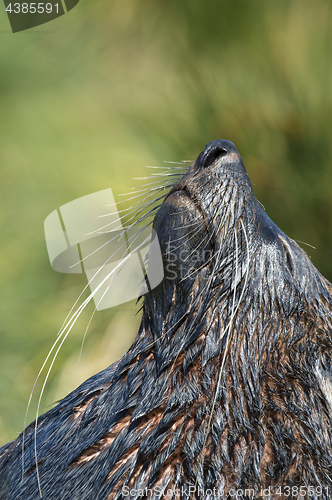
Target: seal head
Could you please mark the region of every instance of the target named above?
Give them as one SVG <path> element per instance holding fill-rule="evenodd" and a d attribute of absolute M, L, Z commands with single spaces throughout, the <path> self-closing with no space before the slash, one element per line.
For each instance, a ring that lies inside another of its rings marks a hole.
<path fill-rule="evenodd" d="M 37 456 L 41 489 L 46 499 L 116 499 L 205 498 L 284 498 L 291 492 L 293 498 L 329 499 L 332 488 L 332 286 L 319 273 L 303 250 L 271 221 L 254 195 L 250 181 L 238 152 L 230 141 L 218 140 L 208 144 L 178 183 L 173 186 L 156 215 L 154 225 L 160 244 L 165 272 L 164 280 L 145 296 L 141 326 L 134 344 L 121 360 L 85 382 L 39 419 L 36 435 L 34 423 L 25 430 L 24 467 L 22 472 L 22 435 L 0 451 L 0 498 L 30 500 L 38 498 L 36 463 Z"/>

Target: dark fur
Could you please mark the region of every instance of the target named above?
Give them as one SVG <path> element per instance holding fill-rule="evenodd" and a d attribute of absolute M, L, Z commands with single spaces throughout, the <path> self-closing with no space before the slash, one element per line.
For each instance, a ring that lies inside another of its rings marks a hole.
<path fill-rule="evenodd" d="M 163 253 L 166 274 L 162 283 L 145 297 L 141 326 L 134 344 L 120 361 L 88 380 L 39 419 L 37 437 L 38 465 L 43 499 L 96 500 L 136 498 L 159 498 L 158 489 L 183 489 L 166 498 L 213 498 L 206 490 L 211 489 L 222 498 L 254 498 L 248 491 L 235 497 L 231 489 L 254 489 L 256 498 L 286 498 L 287 486 L 302 487 L 302 497 L 297 489 L 291 498 L 329 499 L 332 495 L 332 373 L 331 368 L 332 322 L 332 287 L 315 268 L 303 250 L 271 221 L 255 198 L 246 171 L 234 145 L 227 141 L 215 141 L 209 144 L 166 198 L 156 216 L 154 224 Z M 5 500 L 35 500 L 39 497 L 34 448 L 34 423 L 26 429 L 23 480 L 22 475 L 22 435 L 0 450 L 0 499 Z M 125 497 L 124 485 L 133 491 L 146 488 L 151 490 Z"/>

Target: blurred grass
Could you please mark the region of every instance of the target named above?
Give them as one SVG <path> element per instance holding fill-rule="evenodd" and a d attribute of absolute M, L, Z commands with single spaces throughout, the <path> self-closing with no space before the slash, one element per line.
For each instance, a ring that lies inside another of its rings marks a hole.
<path fill-rule="evenodd" d="M 118 195 L 137 183 L 130 178 L 146 174 L 145 165 L 161 165 L 164 160 L 194 159 L 208 141 L 218 138 L 232 139 L 241 153 L 258 197 L 273 220 L 291 237 L 314 245 L 317 249 L 306 248 L 316 266 L 328 279 L 332 280 L 332 140 L 332 27 L 331 4 L 328 0 L 233 1 L 167 0 L 126 0 L 85 2 L 81 1 L 70 13 L 46 25 L 13 35 L 3 9 L 0 21 L 0 152 L 1 227 L 0 272 L 2 282 L 0 306 L 0 444 L 14 438 L 22 429 L 26 405 L 35 377 L 67 314 L 85 283 L 84 277 L 54 273 L 50 266 L 44 241 L 43 221 L 50 212 L 73 199 L 109 187 Z M 80 364 L 76 367 L 81 340 L 93 308 L 88 309 L 75 328 L 60 354 L 43 398 L 42 411 L 93 373 L 115 360 L 130 344 L 139 322 L 133 303 L 96 314 L 90 329 Z"/>

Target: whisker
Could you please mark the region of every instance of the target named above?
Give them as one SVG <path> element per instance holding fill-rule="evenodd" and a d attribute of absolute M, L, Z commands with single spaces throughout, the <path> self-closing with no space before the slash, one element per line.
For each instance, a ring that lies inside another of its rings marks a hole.
<path fill-rule="evenodd" d="M 173 186 L 173 184 L 167 184 L 159 182 L 155 182 L 162 185 L 161 186 L 157 186 L 153 188 L 148 188 L 138 189 L 137 191 L 133 191 L 126 193 L 121 194 L 118 196 L 128 196 L 132 194 L 142 193 L 142 195 L 147 194 L 145 193 L 150 193 L 150 196 L 156 192 L 166 189 Z M 153 184 L 155 183 L 150 183 Z"/>
<path fill-rule="evenodd" d="M 193 162 L 192 160 L 184 160 L 180 162 L 168 161 L 164 160 L 163 163 L 173 164 L 178 165 L 180 165 L 187 166 L 182 164 L 190 163 L 194 163 Z"/>
<path fill-rule="evenodd" d="M 153 188 L 148 188 L 138 189 L 138 190 L 123 194 L 124 196 L 127 195 L 141 193 L 143 194 L 150 193 L 150 196 L 156 192 L 161 191 L 173 186 L 173 184 L 162 184 L 162 185 L 157 187 L 157 186 Z M 150 183 L 153 184 L 155 183 Z"/>
<path fill-rule="evenodd" d="M 172 173 L 166 172 L 161 172 L 157 173 L 151 173 L 151 175 L 150 176 L 146 176 L 135 178 L 132 179 L 135 180 L 150 180 L 155 179 L 160 176 L 160 180 L 159 180 L 154 183 L 150 183 L 152 184 L 166 182 L 166 180 L 162 180 L 166 177 L 178 177 L 184 174 L 182 173 L 184 172 L 170 172 Z M 146 184 L 144 186 L 148 185 L 150 184 Z"/>
<path fill-rule="evenodd" d="M 173 170 L 177 169 L 179 170 L 183 170 L 187 169 L 187 165 L 183 165 L 180 163 L 176 163 L 183 166 L 179 167 L 173 166 L 166 167 L 168 166 L 153 166 L 149 165 L 145 167 L 147 168 L 158 169 L 166 169 Z M 171 162 L 163 162 L 166 163 L 173 163 Z"/>
<path fill-rule="evenodd" d="M 315 250 L 317 249 L 316 247 L 308 243 L 304 242 L 300 240 L 292 240 L 298 243 L 304 244 L 305 245 Z"/>

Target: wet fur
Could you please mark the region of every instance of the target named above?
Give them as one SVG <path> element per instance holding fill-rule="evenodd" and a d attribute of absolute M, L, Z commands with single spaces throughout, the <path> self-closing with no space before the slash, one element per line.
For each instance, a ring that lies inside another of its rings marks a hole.
<path fill-rule="evenodd" d="M 272 488 L 285 486 L 322 487 L 322 494 L 314 493 L 310 498 L 329 499 L 332 491 L 332 377 L 331 364 L 332 328 L 332 287 L 315 268 L 303 250 L 271 221 L 255 198 L 246 171 L 234 145 L 227 141 L 215 141 L 207 146 L 180 181 L 174 186 L 157 213 L 154 224 L 163 254 L 165 277 L 160 285 L 145 296 L 141 326 L 133 345 L 120 361 L 86 381 L 51 410 L 39 418 L 36 443 L 41 490 L 44 499 L 97 500 L 129 498 L 158 498 L 160 490 L 183 489 L 166 498 L 209 498 L 203 491 L 210 489 L 223 498 L 231 498 L 232 489 L 254 489 L 256 498 L 282 498 Z M 33 423 L 25 431 L 24 472 L 22 476 L 22 435 L 0 450 L 0 500 L 34 500 L 39 497 L 35 451 L 35 427 Z M 263 495 L 261 489 L 270 488 L 273 493 Z M 136 495 L 126 496 L 128 490 L 136 491 Z M 248 492 L 239 498 L 253 498 Z"/>

